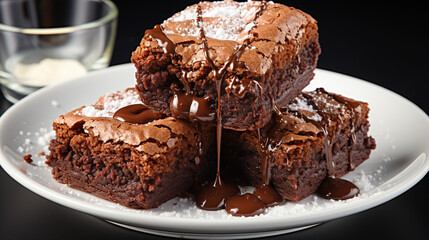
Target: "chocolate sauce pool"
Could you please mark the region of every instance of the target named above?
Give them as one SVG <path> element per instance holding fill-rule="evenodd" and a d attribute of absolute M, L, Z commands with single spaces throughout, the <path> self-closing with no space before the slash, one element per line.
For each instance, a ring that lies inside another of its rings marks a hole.
<path fill-rule="evenodd" d="M 240 190 L 237 185 L 230 183 L 223 182 L 220 176 L 221 175 L 217 175 L 214 181 L 204 186 L 196 195 L 195 200 L 198 207 L 205 210 L 217 210 L 222 209 L 227 201 L 232 197 L 240 194 Z"/>
<path fill-rule="evenodd" d="M 281 196 L 274 188 L 269 185 L 263 185 L 260 187 L 255 189 L 253 193 L 253 195 L 257 197 L 263 202 L 264 202 L 266 206 L 270 207 L 278 205 L 282 203 L 283 202 L 283 198 Z"/>
<path fill-rule="evenodd" d="M 258 215 L 264 212 L 266 208 L 266 206 L 264 202 L 254 195 L 249 193 L 244 193 L 246 194 L 231 197 L 226 203 L 225 210 L 230 214 L 234 216 L 246 216 L 246 217 Z"/>
<path fill-rule="evenodd" d="M 197 5 L 197 17 L 196 22 L 200 32 L 200 36 L 205 57 L 210 66 L 216 80 L 217 98 L 217 110 L 211 109 L 208 97 L 199 97 L 194 95 L 190 88 L 189 84 L 186 80 L 179 80 L 184 84 L 185 92 L 175 89 L 170 102 L 170 110 L 174 116 L 205 124 L 216 122 L 217 162 L 216 178 L 211 182 L 205 185 L 195 196 L 196 204 L 199 208 L 206 210 L 218 210 L 224 208 L 230 214 L 234 216 L 254 216 L 263 213 L 267 207 L 275 206 L 282 203 L 283 199 L 280 195 L 270 184 L 271 161 L 273 163 L 273 154 L 282 142 L 284 135 L 281 131 L 285 123 L 282 118 L 280 110 L 273 104 L 275 114 L 273 126 L 264 131 L 258 128 L 259 149 L 258 151 L 261 159 L 262 179 L 262 184 L 251 193 L 241 194 L 240 190 L 237 185 L 222 181 L 220 170 L 220 160 L 222 129 L 221 100 L 221 87 L 226 72 L 230 66 L 233 72 L 238 67 L 245 67 L 244 63 L 239 61 L 239 59 L 251 42 L 249 37 L 238 47 L 221 68 L 216 67 L 210 56 L 208 43 L 204 31 L 202 14 L 200 5 Z M 332 155 L 333 140 L 329 135 L 327 129 L 314 120 L 306 119 L 322 129 L 324 136 L 324 154 L 327 162 L 328 176 L 322 183 L 317 192 L 321 197 L 338 200 L 348 199 L 359 194 L 359 190 L 354 184 L 343 179 L 335 178 L 335 165 Z M 146 123 L 163 117 L 147 109 L 144 105 L 138 106 L 132 106 L 117 110 L 114 117 L 124 121 L 135 123 Z M 232 93 L 240 98 L 255 85 L 259 88 L 262 98 L 262 88 L 258 82 L 250 79 L 241 79 L 234 78 L 225 89 L 228 94 Z M 176 46 L 164 33 L 160 25 L 156 25 L 153 29 L 146 30 L 145 36 L 149 36 L 159 41 L 165 46 L 164 51 L 174 57 Z M 267 1 L 262 1 L 253 21 L 253 27 L 249 29 L 248 34 L 257 26 L 257 21 L 267 6 Z M 354 107 L 352 103 L 334 95 L 330 95 L 337 101 L 346 105 L 354 114 Z M 324 121 L 329 121 L 330 116 L 318 111 Z M 353 151 L 349 154 L 350 162 L 350 169 L 354 168 L 352 157 Z M 312 105 L 311 96 L 304 95 Z M 352 136 L 352 150 L 355 140 L 356 136 Z M 351 127 L 354 135 L 354 122 Z M 186 71 L 181 75 L 186 76 Z"/>
<path fill-rule="evenodd" d="M 359 188 L 352 183 L 346 180 L 338 178 L 328 177 L 322 182 L 317 191 L 318 195 L 322 197 L 327 199 L 340 200 L 345 200 L 357 196 L 360 192 Z"/>

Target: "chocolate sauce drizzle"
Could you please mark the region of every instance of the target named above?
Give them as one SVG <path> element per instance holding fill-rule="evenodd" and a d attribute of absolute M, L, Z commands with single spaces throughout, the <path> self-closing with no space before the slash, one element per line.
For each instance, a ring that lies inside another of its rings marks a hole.
<path fill-rule="evenodd" d="M 351 136 L 351 148 L 349 154 L 349 166 L 350 170 L 354 170 L 355 166 L 352 157 L 356 141 L 356 128 L 355 128 L 357 119 L 354 116 L 356 115 L 355 110 L 359 105 L 357 102 L 348 101 L 345 97 L 339 96 L 335 94 L 330 93 L 321 88 L 320 91 L 326 94 L 331 97 L 336 101 L 340 103 L 345 105 L 351 112 L 351 127 L 350 125 L 351 130 L 350 131 L 352 135 Z"/>
<path fill-rule="evenodd" d="M 340 178 L 336 178 L 335 173 L 335 163 L 333 160 L 333 156 L 332 152 L 334 139 L 340 129 L 330 137 L 327 129 L 330 119 L 335 118 L 340 122 L 343 122 L 339 117 L 333 114 L 329 114 L 319 110 L 319 108 L 313 99 L 311 95 L 303 92 L 302 94 L 308 101 L 322 118 L 322 122 L 326 122 L 323 126 L 321 122 L 306 118 L 303 114 L 301 117 L 310 122 L 320 129 L 321 129 L 324 135 L 323 145 L 324 143 L 324 153 L 327 165 L 328 175 L 324 181 L 322 182 L 317 191 L 318 195 L 324 198 L 338 200 L 342 200 L 354 197 L 360 193 L 359 188 L 352 183 L 346 180 Z M 323 93 L 333 98 L 337 102 L 345 105 L 351 113 L 351 119 L 355 118 L 355 109 L 358 105 L 358 104 L 346 100 L 345 98 L 329 93 L 322 88 L 315 90 Z M 354 166 L 352 157 L 352 153 L 355 143 L 355 122 L 351 120 L 351 127 L 352 137 L 351 146 L 349 156 L 349 165 L 353 170 Z"/>
<path fill-rule="evenodd" d="M 176 45 L 166 36 L 162 29 L 161 25 L 157 24 L 153 29 L 147 29 L 145 32 L 145 36 L 149 36 L 158 41 L 161 46 L 164 46 L 164 50 L 169 54 L 175 54 Z"/>
<path fill-rule="evenodd" d="M 261 160 L 262 184 L 251 193 L 240 195 L 240 191 L 237 185 L 222 181 L 220 171 L 220 158 L 222 131 L 221 98 L 221 87 L 229 67 L 234 72 L 238 68 L 247 68 L 246 64 L 238 60 L 251 43 L 251 31 L 257 27 L 257 20 L 267 7 L 267 1 L 262 1 L 259 10 L 256 12 L 252 27 L 248 32 L 249 37 L 244 40 L 242 44 L 236 46 L 235 51 L 220 68 L 215 65 L 210 55 L 210 50 L 203 26 L 203 19 L 200 4 L 197 5 L 197 13 L 196 24 L 199 28 L 205 60 L 209 65 L 216 81 L 217 98 L 217 110 L 211 109 L 208 97 L 198 97 L 193 93 L 187 80 L 187 72 L 183 71 L 181 81 L 184 86 L 185 92 L 175 89 L 170 104 L 170 109 L 174 116 L 206 124 L 216 122 L 217 164 L 217 170 L 215 179 L 203 187 L 196 195 L 196 203 L 199 208 L 206 210 L 217 210 L 225 207 L 226 211 L 235 216 L 253 216 L 263 213 L 267 207 L 273 206 L 281 203 L 283 199 L 270 184 L 271 163 L 273 162 L 273 154 L 282 142 L 285 134 L 282 130 L 285 124 L 281 112 L 273 102 L 274 118 L 274 124 L 269 128 L 257 131 L 259 142 L 259 153 Z M 344 199 L 352 197 L 359 193 L 359 189 L 353 184 L 345 180 L 335 178 L 335 165 L 332 154 L 333 140 L 336 134 L 329 135 L 328 129 L 319 122 L 309 119 L 302 115 L 305 120 L 311 122 L 324 133 L 324 153 L 328 170 L 328 176 L 323 182 L 318 191 L 320 196 L 332 199 Z M 228 95 L 231 93 L 240 98 L 255 86 L 259 89 L 262 98 L 262 87 L 256 80 L 235 77 L 228 84 L 225 89 Z M 176 46 L 164 33 L 160 25 L 156 25 L 153 29 L 147 30 L 145 34 L 157 40 L 167 53 L 174 55 Z M 320 89 L 338 102 L 345 104 L 354 115 L 354 104 L 336 95 L 330 94 Z M 352 158 L 353 149 L 356 139 L 355 132 L 355 123 L 352 122 L 351 150 L 349 155 L 350 169 L 354 169 Z M 318 110 L 310 95 L 302 93 L 304 97 L 308 99 L 325 122 L 332 117 L 323 112 Z"/>
<path fill-rule="evenodd" d="M 217 163 L 217 170 L 215 180 L 211 183 L 203 187 L 196 195 L 196 203 L 199 208 L 207 210 L 217 210 L 223 208 L 227 200 L 231 197 L 240 193 L 238 186 L 228 183 L 223 183 L 220 173 L 220 163 L 221 145 L 222 127 L 221 104 L 221 88 L 222 82 L 226 69 L 232 62 L 230 60 L 232 56 L 231 56 L 221 69 L 218 69 L 210 57 L 209 49 L 207 39 L 205 35 L 202 22 L 203 22 L 202 14 L 200 5 L 198 3 L 197 8 L 197 25 L 200 30 L 200 38 L 203 42 L 203 48 L 206 60 L 212 69 L 216 82 L 216 86 L 218 101 L 217 100 L 216 123 Z M 212 206 L 216 206 L 216 209 L 213 209 Z M 207 203 L 211 203 L 209 207 Z"/>
<path fill-rule="evenodd" d="M 225 189 L 220 174 L 220 157 L 222 129 L 221 102 L 221 86 L 228 68 L 231 67 L 233 73 L 238 66 L 246 66 L 239 59 L 246 49 L 251 43 L 250 38 L 245 39 L 241 45 L 237 46 L 235 51 L 227 60 L 221 68 L 216 67 L 210 56 L 208 42 L 204 32 L 202 14 L 200 5 L 197 5 L 197 16 L 196 23 L 200 30 L 200 37 L 205 57 L 213 72 L 216 82 L 217 95 L 218 99 L 217 106 L 217 121 L 216 125 L 217 145 L 217 171 L 215 181 L 203 187 L 196 197 L 197 201 L 197 206 L 203 209 L 208 209 L 200 203 L 206 203 L 218 197 L 215 188 Z M 231 195 L 224 194 L 221 198 L 217 199 L 218 204 L 212 204 L 217 206 L 219 210 L 225 202 L 227 212 L 235 216 L 251 216 L 263 213 L 267 205 L 272 206 L 282 202 L 281 196 L 273 189 L 269 185 L 267 174 L 263 174 L 264 182 L 261 187 L 255 190 L 257 196 L 249 193 L 239 196 L 235 196 L 241 192 L 237 191 L 227 191 Z M 239 97 L 244 96 L 245 91 L 249 91 L 249 86 L 252 81 L 246 79 L 241 81 L 237 89 L 235 82 L 229 90 L 234 92 Z M 257 25 L 257 20 L 262 14 L 267 6 L 267 2 L 263 1 L 259 10 L 255 15 L 254 23 L 253 27 L 249 30 L 248 35 Z M 268 173 L 268 166 L 265 166 L 263 172 Z M 228 188 L 235 188 L 228 184 Z M 265 165 L 271 161 L 266 161 Z M 222 190 L 222 194 L 226 192 Z"/>
<path fill-rule="evenodd" d="M 164 115 L 158 112 L 156 112 L 150 109 L 146 106 L 142 104 L 134 104 L 132 105 L 126 106 L 122 108 L 121 108 L 114 113 L 113 118 L 125 122 L 137 124 L 143 124 L 151 122 L 155 120 L 161 119 L 165 117 Z"/>

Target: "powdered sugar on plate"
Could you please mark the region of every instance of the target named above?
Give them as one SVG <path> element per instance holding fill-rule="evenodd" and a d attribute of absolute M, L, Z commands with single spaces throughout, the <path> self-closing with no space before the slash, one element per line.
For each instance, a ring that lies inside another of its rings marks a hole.
<path fill-rule="evenodd" d="M 55 132 L 51 129 L 40 127 L 37 131 L 29 132 L 19 131 L 18 135 L 23 138 L 23 143 L 17 148 L 17 152 L 23 154 L 23 155 L 30 154 L 32 155 L 32 164 L 39 166 L 46 166 L 45 161 L 46 161 L 45 154 L 49 152 L 49 149 L 48 149 L 51 138 L 52 140 L 55 136 Z"/>
<path fill-rule="evenodd" d="M 249 218 L 245 217 L 239 217 L 245 221 L 251 221 L 255 218 L 264 218 L 278 216 L 293 216 L 301 214 L 310 214 L 346 206 L 359 201 L 363 201 L 382 193 L 380 189 L 376 187 L 378 177 L 381 173 L 380 171 L 368 172 L 360 171 L 351 179 L 353 183 L 359 187 L 361 191 L 359 195 L 351 199 L 338 201 L 324 199 L 314 194 L 298 202 L 293 202 L 285 201 L 280 205 L 268 208 L 263 214 Z M 180 218 L 199 219 L 234 219 L 238 218 L 228 214 L 224 210 L 214 211 L 207 211 L 199 209 L 192 198 L 181 198 L 177 197 L 172 199 L 155 209 L 143 210 L 132 209 L 110 202 L 106 200 L 97 198 L 85 193 L 78 191 L 74 191 L 70 188 L 64 185 L 64 190 L 76 197 L 84 198 L 93 204 L 104 207 L 118 209 L 122 211 L 137 213 L 143 213 L 146 215 Z M 253 187 L 240 187 L 242 192 L 252 192 Z"/>
<path fill-rule="evenodd" d="M 298 202 L 292 202 L 286 201 L 278 206 L 268 208 L 264 214 L 254 217 L 290 216 L 298 214 L 311 213 L 317 211 L 323 211 L 327 209 L 334 208 L 350 204 L 354 202 L 369 198 L 375 194 L 381 192 L 373 185 L 374 174 L 370 176 L 364 172 L 360 172 L 352 181 L 360 188 L 361 192 L 357 197 L 342 201 L 328 200 L 321 198 L 316 195 L 312 195 Z M 195 204 L 193 200 L 189 198 L 175 198 L 162 205 L 156 209 L 150 210 L 146 210 L 145 214 L 165 216 L 171 217 L 192 218 L 219 219 L 226 219 L 237 218 L 228 214 L 224 211 L 211 212 L 202 210 L 195 206 Z M 242 217 L 242 219 L 252 219 L 250 218 Z"/>

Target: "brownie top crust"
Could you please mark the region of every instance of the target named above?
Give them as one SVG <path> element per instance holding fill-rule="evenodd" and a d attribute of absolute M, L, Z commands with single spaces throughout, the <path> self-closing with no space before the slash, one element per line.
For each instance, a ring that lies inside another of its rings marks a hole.
<path fill-rule="evenodd" d="M 209 48 L 210 56 L 217 68 L 221 67 L 236 50 L 237 45 L 241 45 L 250 39 L 250 44 L 238 60 L 243 63 L 241 71 L 249 71 L 260 75 L 265 74 L 272 64 L 271 55 L 285 50 L 294 56 L 302 47 L 304 35 L 310 35 L 317 31 L 316 21 L 309 15 L 297 9 L 273 2 L 258 1 L 238 2 L 225 0 L 218 2 L 202 2 L 188 7 L 184 10 L 175 14 L 160 25 L 166 35 L 176 46 L 175 53 L 181 56 L 183 63 L 191 66 L 198 62 L 206 62 L 206 57 L 204 51 L 201 47 L 201 29 L 203 29 Z M 198 19 L 199 7 L 202 19 Z M 163 43 L 164 51 L 167 51 L 165 43 Z M 287 45 L 279 46 L 287 43 Z"/>
<path fill-rule="evenodd" d="M 143 124 L 135 124 L 118 120 L 113 118 L 114 113 L 123 107 L 135 104 L 142 104 L 135 89 L 130 88 L 123 91 L 118 91 L 107 94 L 99 98 L 97 102 L 93 105 L 81 107 L 57 118 L 54 124 L 65 124 L 70 128 L 83 125 L 84 129 L 104 142 L 110 141 L 117 142 L 121 142 L 135 146 L 137 150 L 144 152 L 151 155 L 168 151 L 168 148 L 174 147 L 178 136 L 185 136 L 196 143 L 200 143 L 202 139 L 197 139 L 196 132 L 198 132 L 195 126 L 187 122 L 170 117 L 165 117 Z"/>

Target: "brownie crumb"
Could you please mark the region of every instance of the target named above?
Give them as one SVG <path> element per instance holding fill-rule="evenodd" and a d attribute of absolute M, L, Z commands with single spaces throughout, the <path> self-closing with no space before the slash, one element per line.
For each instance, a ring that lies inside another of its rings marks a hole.
<path fill-rule="evenodd" d="M 32 159 L 32 155 L 30 154 L 26 154 L 28 155 L 23 156 L 23 160 L 27 162 L 28 164 L 32 164 L 33 160 Z"/>

